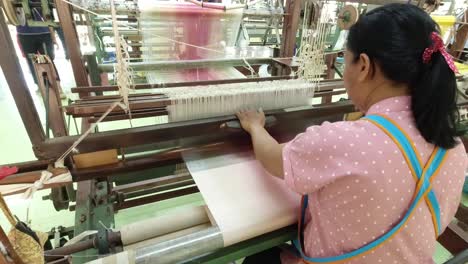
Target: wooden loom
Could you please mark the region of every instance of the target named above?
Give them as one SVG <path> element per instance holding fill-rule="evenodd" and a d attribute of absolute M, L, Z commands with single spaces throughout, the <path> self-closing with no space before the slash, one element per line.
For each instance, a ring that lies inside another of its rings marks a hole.
<path fill-rule="evenodd" d="M 222 125 L 235 120 L 233 115 L 203 119 L 91 134 L 77 148 L 78 153 L 91 153 L 98 151 L 112 149 L 121 156 L 113 162 L 107 165 L 81 168 L 73 161 L 68 164 L 74 179 L 78 184 L 77 202 L 76 206 L 77 214 L 75 234 L 92 229 L 98 229 L 98 234 L 90 239 L 81 241 L 71 247 L 65 247 L 49 252 L 48 260 L 55 260 L 53 255 L 67 255 L 100 245 L 94 254 L 105 254 L 118 251 L 116 245 L 124 245 L 129 235 L 137 235 L 137 232 L 110 232 L 97 223 L 102 220 L 108 227 L 115 212 L 136 206 L 193 193 L 198 191 L 190 174 L 185 170 L 171 172 L 163 177 L 112 186 L 112 182 L 121 179 L 135 177 L 139 174 L 149 170 L 154 174 L 158 174 L 158 169 L 168 165 L 180 164 L 188 160 L 184 156 L 187 151 L 195 151 L 199 156 L 198 160 L 203 160 L 214 155 L 230 155 L 247 151 L 250 145 L 248 137 L 239 129 L 222 129 Z M 280 141 L 286 141 L 312 124 L 318 124 L 325 120 L 332 121 L 342 120 L 343 114 L 353 111 L 353 106 L 348 102 L 330 103 L 294 111 L 279 109 L 271 111 L 279 123 L 267 129 Z M 129 99 L 133 118 L 138 115 L 145 116 L 154 116 L 166 114 L 166 109 L 171 103 L 167 95 L 161 93 L 130 95 Z M 77 117 L 81 116 L 90 117 L 87 122 L 93 122 L 108 108 L 110 103 L 117 98 L 108 96 L 83 97 L 75 104 L 67 108 L 67 112 Z M 170 231 L 176 233 L 175 237 L 169 237 L 164 234 L 158 234 L 160 240 L 153 240 L 142 246 L 147 249 L 156 245 L 161 249 L 179 241 L 192 241 L 186 237 L 197 233 L 196 237 L 217 234 L 210 226 L 204 226 L 204 230 L 195 228 L 206 223 L 202 216 L 200 222 L 192 223 L 195 227 L 180 226 Z M 78 137 L 74 136 L 49 139 L 32 140 L 36 154 L 41 160 L 53 160 L 63 153 Z M 265 248 L 276 245 L 291 238 L 295 230 L 286 228 L 246 242 Z M 222 82 L 269 81 L 288 77 L 281 76 L 262 79 L 184 83 L 186 84 L 137 85 L 135 89 L 187 86 L 200 86 Z M 314 96 L 319 97 L 345 93 L 339 81 L 323 82 Z M 217 239 L 209 250 L 217 248 L 219 253 L 211 256 L 211 261 L 221 259 L 220 254 L 228 255 L 239 252 L 232 248 L 226 251 Z M 85 85 L 74 90 L 83 94 L 89 92 L 117 90 L 117 86 L 91 87 Z M 22 93 L 22 82 L 13 85 L 11 67 L 4 67 L 3 63 L 1 67 L 9 73 L 7 77 L 11 88 L 17 88 L 16 94 Z M 128 118 L 123 110 L 116 108 L 107 118 L 108 121 Z M 20 165 L 22 171 L 45 169 L 46 163 Z M 15 61 L 10 59 L 4 60 L 9 54 L 2 54 L 2 63 Z M 171 215 L 165 220 L 181 219 L 180 215 Z M 152 256 L 159 260 L 171 254 Z M 294 1 L 288 2 L 292 11 L 295 7 Z M 20 95 L 19 99 L 28 100 L 27 94 Z M 28 180 L 21 178 L 27 182 L 33 182 L 37 179 L 33 177 Z M 192 242 L 191 249 L 201 249 Z M 250 251 L 242 253 L 246 255 L 256 252 Z M 187 259 L 188 255 L 175 257 Z M 124 230 L 131 230 L 130 226 L 126 226 Z M 185 252 L 182 248 L 176 247 L 181 252 Z M 250 245 L 242 244 L 246 249 Z"/>

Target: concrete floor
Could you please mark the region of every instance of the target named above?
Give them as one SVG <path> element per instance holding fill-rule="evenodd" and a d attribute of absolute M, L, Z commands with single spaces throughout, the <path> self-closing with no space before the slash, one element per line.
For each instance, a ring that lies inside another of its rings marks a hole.
<path fill-rule="evenodd" d="M 27 161 L 35 159 L 31 148 L 31 144 L 27 135 L 2 72 L 0 70 L 0 121 L 1 125 L 0 134 L 0 146 L 3 151 L 0 151 L 0 164 L 4 164 Z M 47 231 L 56 226 L 70 226 L 74 225 L 74 214 L 67 211 L 56 212 L 53 207 L 51 201 L 42 201 L 42 196 L 49 194 L 49 191 L 39 191 L 35 195 L 33 200 L 28 204 L 21 200 L 16 196 L 7 197 L 7 201 L 13 212 L 22 220 L 29 219 L 33 229 Z M 198 194 L 194 194 L 183 197 L 121 211 L 117 214 L 115 219 L 117 227 L 132 222 L 162 214 L 177 207 L 177 210 L 182 210 L 186 206 L 203 204 L 202 197 Z M 64 92 L 69 94 L 70 88 L 75 85 L 71 67 L 68 61 L 65 60 L 62 47 L 57 52 L 55 62 L 59 71 Z M 41 97 L 36 92 L 37 88 L 34 83 L 24 58 L 19 57 L 28 86 L 44 125 L 44 107 Z M 441 263 L 450 258 L 450 253 L 440 246 L 438 246 L 434 258 L 437 263 Z M 109 122 L 100 127 L 101 131 L 125 127 L 129 127 L 129 123 L 125 121 L 118 122 Z M 152 119 L 134 121 L 134 126 L 152 124 L 158 120 Z M 9 230 L 10 226 L 2 214 L 0 216 L 0 224 L 5 230 Z M 73 124 L 71 127 L 71 134 L 76 134 Z M 14 28 L 10 28 L 14 40 L 15 36 Z M 468 204 L 468 197 L 464 196 L 465 204 Z M 29 214 L 27 209 L 29 206 Z"/>

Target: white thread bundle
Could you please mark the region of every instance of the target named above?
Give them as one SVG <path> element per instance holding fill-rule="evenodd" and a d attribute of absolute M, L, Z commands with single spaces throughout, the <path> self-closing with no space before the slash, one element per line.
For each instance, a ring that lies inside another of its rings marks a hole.
<path fill-rule="evenodd" d="M 264 110 L 268 110 L 307 105 L 314 92 L 315 85 L 303 80 L 288 80 L 284 81 L 259 82 L 255 83 L 240 83 L 190 87 L 185 87 L 162 89 L 158 89 L 157 92 L 165 93 L 171 100 L 171 105 L 167 107 L 170 121 L 179 121 L 204 118 L 216 116 L 230 115 L 243 108 L 261 108 Z"/>
<path fill-rule="evenodd" d="M 119 35 L 117 19 L 115 6 L 114 4 L 114 0 L 111 0 L 111 6 L 112 22 L 116 52 L 116 62 L 114 65 L 114 69 L 116 80 L 117 85 L 119 89 L 119 93 L 122 98 L 124 106 L 126 107 L 125 112 L 130 112 L 130 107 L 128 99 L 130 89 L 133 89 L 133 76 L 131 68 L 129 66 L 129 61 L 130 57 L 128 51 L 128 46 L 124 38 Z"/>
<path fill-rule="evenodd" d="M 325 42 L 327 30 L 327 23 L 330 19 L 329 12 L 329 5 L 326 3 L 319 3 L 315 3 L 315 8 L 320 10 L 320 14 L 317 23 L 308 29 L 304 22 L 299 58 L 298 59 L 299 62 L 298 73 L 299 78 L 307 80 L 313 83 L 317 83 L 320 81 L 320 77 L 323 73 L 325 69 L 325 63 L 324 59 L 325 53 Z M 308 6 L 312 4 L 310 2 L 306 2 L 305 14 L 304 21 L 308 21 L 312 15 L 308 10 Z"/>

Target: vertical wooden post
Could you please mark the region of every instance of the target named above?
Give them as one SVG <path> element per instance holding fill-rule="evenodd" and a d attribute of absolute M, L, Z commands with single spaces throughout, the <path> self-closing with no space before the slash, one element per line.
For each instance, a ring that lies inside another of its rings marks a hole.
<path fill-rule="evenodd" d="M 88 75 L 84 63 L 82 59 L 78 36 L 76 30 L 73 20 L 72 11 L 70 6 L 66 3 L 60 0 L 55 0 L 56 7 L 61 26 L 64 33 L 65 39 L 65 44 L 67 47 L 77 87 L 89 86 Z M 79 93 L 80 97 L 86 96 L 88 93 Z"/>
<path fill-rule="evenodd" d="M 327 68 L 326 72 L 326 76 L 325 79 L 334 79 L 335 77 L 335 65 L 334 65 L 336 61 L 337 55 L 336 53 L 332 54 L 329 54 L 325 55 L 325 63 Z M 327 103 L 331 103 L 332 101 L 332 97 L 333 96 L 330 95 L 322 97 L 322 104 Z"/>
<path fill-rule="evenodd" d="M 283 24 L 283 30 L 282 34 L 283 38 L 282 41 L 282 45 L 280 53 L 280 57 L 287 58 L 294 56 L 294 52 L 296 43 L 296 37 L 300 18 L 301 4 L 302 0 L 288 0 L 285 8 L 285 12 Z"/>
<path fill-rule="evenodd" d="M 50 127 L 53 133 L 54 137 L 59 137 L 68 135 L 65 122 L 65 117 L 62 108 L 60 93 L 61 88 L 57 76 L 54 66 L 50 63 L 36 63 L 35 61 L 34 66 L 38 80 L 38 85 L 40 89 L 42 97 L 44 98 L 48 95 L 48 105 L 45 105 L 48 115 Z M 47 80 L 49 87 L 45 87 L 45 81 Z M 46 90 L 50 90 L 47 92 Z"/>
<path fill-rule="evenodd" d="M 0 66 L 3 71 L 5 77 L 24 125 L 33 147 L 42 143 L 45 139 L 45 134 L 38 114 L 35 107 L 30 93 L 24 78 L 20 64 L 7 26 L 3 12 L 0 12 Z"/>

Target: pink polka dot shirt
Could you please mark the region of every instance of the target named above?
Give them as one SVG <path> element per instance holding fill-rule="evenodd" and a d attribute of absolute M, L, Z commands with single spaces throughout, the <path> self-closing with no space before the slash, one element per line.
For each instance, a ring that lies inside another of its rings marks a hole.
<path fill-rule="evenodd" d="M 283 152 L 285 183 L 296 192 L 309 195 L 309 205 L 306 216 L 305 237 L 305 254 L 311 257 L 326 257 L 339 255 L 361 247 L 381 236 L 397 223 L 407 211 L 416 187 L 416 183 L 399 148 L 383 131 L 368 121 L 359 120 L 351 122 L 324 123 L 320 126 L 312 126 L 285 145 Z M 345 263 L 433 263 L 432 257 L 434 253 L 436 241 L 431 215 L 426 203 L 422 201 L 417 208 L 413 216 L 400 232 L 382 246 L 367 254 L 353 259 Z M 433 188 L 441 208 L 441 223 L 444 230 L 453 218 L 460 201 L 468 160 L 463 144 L 459 144 L 449 151 L 446 161 L 433 181 Z M 416 128 L 410 107 L 411 99 L 408 95 L 386 99 L 374 104 L 366 114 L 382 114 L 394 120 L 410 136 L 425 165 L 435 146 L 427 143 Z M 298 259 L 285 252 L 282 256 L 282 263 L 301 263 Z"/>

